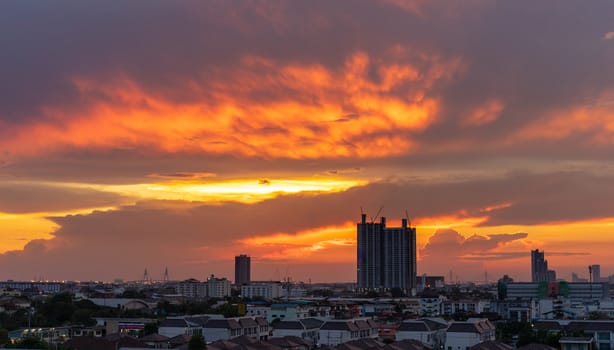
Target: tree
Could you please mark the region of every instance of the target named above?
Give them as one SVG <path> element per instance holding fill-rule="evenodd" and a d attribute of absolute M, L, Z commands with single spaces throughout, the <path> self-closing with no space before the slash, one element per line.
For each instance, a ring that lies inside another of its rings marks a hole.
<path fill-rule="evenodd" d="M 8 343 L 9 341 L 9 337 L 8 332 L 9 331 L 4 328 L 0 327 L 0 346 L 1 346 Z"/>
<path fill-rule="evenodd" d="M 201 335 L 193 335 L 190 340 L 188 344 L 188 350 L 202 350 L 207 349 L 207 346 L 204 337 Z"/>
<path fill-rule="evenodd" d="M 19 341 L 15 344 L 14 343 L 13 348 L 24 349 L 49 349 L 49 347 L 48 343 L 38 338 L 34 337 L 26 337 Z"/>
<path fill-rule="evenodd" d="M 159 328 L 158 327 L 157 323 L 146 323 L 143 330 L 143 335 L 155 334 L 158 333 Z"/>

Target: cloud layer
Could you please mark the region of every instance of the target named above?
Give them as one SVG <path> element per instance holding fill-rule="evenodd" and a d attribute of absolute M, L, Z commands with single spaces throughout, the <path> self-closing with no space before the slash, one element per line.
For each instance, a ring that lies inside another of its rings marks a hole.
<path fill-rule="evenodd" d="M 445 264 L 461 266 L 474 278 L 485 268 L 504 269 L 500 261 L 517 261 L 530 247 L 548 247 L 553 254 L 596 252 L 590 258 L 607 258 L 599 246 L 610 239 L 604 228 L 612 220 L 614 116 L 614 45 L 611 21 L 614 3 L 562 1 L 556 4 L 482 0 L 463 1 L 359 0 L 326 2 L 215 1 L 137 1 L 121 5 L 100 1 L 86 4 L 64 1 L 34 6 L 25 2 L 0 3 L 0 214 L 0 250 L 14 250 L 0 256 L 12 279 L 39 276 L 94 278 L 128 277 L 148 266 L 174 266 L 180 276 L 198 276 L 204 270 L 229 275 L 231 255 L 253 251 L 262 268 L 258 273 L 265 278 L 289 263 L 305 278 L 314 278 L 308 264 L 333 264 L 337 274 L 323 274 L 321 279 L 353 279 L 353 224 L 362 206 L 372 216 L 382 204 L 386 217 L 401 218 L 406 209 L 424 234 L 421 238 L 423 271 L 445 272 Z M 317 190 L 298 193 L 283 188 L 263 194 L 262 189 L 301 180 Z M 461 252 L 443 264 L 437 262 L 448 246 Z M 572 234 L 583 225 L 588 227 L 584 242 Z M 323 179 L 334 178 L 345 185 L 329 189 Z M 214 182 L 226 187 L 225 198 L 209 186 Z M 176 185 L 186 186 L 192 193 L 169 190 Z M 242 187 L 237 182 L 247 179 L 258 185 Z M 20 251 L 15 242 L 29 243 Z"/>

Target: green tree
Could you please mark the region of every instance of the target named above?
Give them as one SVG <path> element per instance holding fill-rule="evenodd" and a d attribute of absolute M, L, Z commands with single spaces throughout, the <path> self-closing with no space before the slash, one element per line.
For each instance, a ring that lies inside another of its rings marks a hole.
<path fill-rule="evenodd" d="M 146 323 L 143 330 L 143 335 L 155 334 L 158 333 L 159 328 L 157 323 Z"/>
<path fill-rule="evenodd" d="M 26 337 L 28 338 L 24 338 L 16 343 L 12 345 L 12 348 L 25 349 L 49 349 L 49 344 L 46 342 L 38 338 L 34 337 Z"/>
<path fill-rule="evenodd" d="M 8 330 L 4 328 L 0 327 L 0 346 L 8 343 L 9 341 L 9 339 Z"/>
<path fill-rule="evenodd" d="M 202 335 L 193 335 L 188 344 L 188 350 L 202 350 L 207 349 L 206 341 Z"/>

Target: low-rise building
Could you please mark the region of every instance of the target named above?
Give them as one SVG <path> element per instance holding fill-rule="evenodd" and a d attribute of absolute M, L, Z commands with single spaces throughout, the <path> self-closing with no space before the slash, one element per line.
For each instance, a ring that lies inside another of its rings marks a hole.
<path fill-rule="evenodd" d="M 319 343 L 320 345 L 335 346 L 349 341 L 368 338 L 375 339 L 378 337 L 379 328 L 376 322 L 370 319 L 355 319 L 351 320 L 330 320 L 325 322 L 320 328 Z"/>
<path fill-rule="evenodd" d="M 483 342 L 495 340 L 495 326 L 489 321 L 486 319 L 471 318 L 464 322 L 452 322 L 446 332 L 445 350 L 466 350 L 475 345 Z"/>
<path fill-rule="evenodd" d="M 448 327 L 448 323 L 444 320 L 420 319 L 418 320 L 410 320 L 402 322 L 396 332 L 396 340 L 414 339 L 429 345 L 434 349 L 440 349 L 445 345 L 446 339 L 446 331 Z"/>
<path fill-rule="evenodd" d="M 241 298 L 253 298 L 258 297 L 270 300 L 273 299 L 280 298 L 283 294 L 283 286 L 281 282 L 277 281 L 278 282 L 252 282 L 249 284 L 245 284 L 241 286 Z"/>

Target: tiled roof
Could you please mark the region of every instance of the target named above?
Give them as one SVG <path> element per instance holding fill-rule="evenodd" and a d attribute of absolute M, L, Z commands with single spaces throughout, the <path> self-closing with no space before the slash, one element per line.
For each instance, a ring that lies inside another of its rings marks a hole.
<path fill-rule="evenodd" d="M 548 345 L 544 344 L 535 343 L 531 343 L 523 346 L 519 347 L 518 346 L 518 350 L 557 350 L 557 349 Z"/>
<path fill-rule="evenodd" d="M 432 331 L 424 321 L 405 321 L 400 324 L 398 331 L 413 332 L 427 332 Z"/>
<path fill-rule="evenodd" d="M 185 319 L 179 318 L 167 318 L 160 323 L 159 327 L 167 327 L 180 328 L 187 327 L 188 325 Z"/>
<path fill-rule="evenodd" d="M 264 326 L 268 326 L 268 323 L 265 318 L 261 317 L 256 317 L 255 319 L 258 324 L 259 325 Z"/>
<path fill-rule="evenodd" d="M 304 329 L 304 327 L 302 323 L 298 321 L 281 321 L 277 323 L 276 323 L 274 327 L 276 329 Z"/>
<path fill-rule="evenodd" d="M 187 321 L 198 325 L 201 326 L 202 326 L 206 324 L 210 318 L 211 317 L 205 316 L 192 316 L 194 317 L 190 317 L 186 318 Z"/>
<path fill-rule="evenodd" d="M 165 336 L 155 333 L 141 337 L 140 340 L 146 342 L 165 342 L 169 340 L 169 338 Z"/>
<path fill-rule="evenodd" d="M 240 324 L 236 321 L 232 319 L 210 319 L 204 326 L 204 328 L 209 329 L 219 328 L 232 329 L 238 329 L 242 328 Z"/>
<path fill-rule="evenodd" d="M 471 323 L 461 322 L 453 322 L 450 326 L 447 331 L 449 333 L 479 333 L 479 331 L 475 324 Z"/>
<path fill-rule="evenodd" d="M 188 343 L 190 341 L 191 337 L 191 336 L 185 334 L 181 334 L 179 335 L 178 335 L 169 339 L 169 342 L 170 344 L 175 346 Z"/>
<path fill-rule="evenodd" d="M 238 322 L 243 328 L 250 327 L 257 327 L 258 325 L 258 324 L 254 319 L 250 318 L 240 318 Z"/>
<path fill-rule="evenodd" d="M 304 325 L 305 329 L 314 329 L 319 328 L 323 325 L 324 321 L 318 320 L 320 319 L 310 318 L 306 318 L 299 321 Z"/>
<path fill-rule="evenodd" d="M 487 341 L 475 345 L 469 348 L 471 350 L 511 350 L 514 348 L 513 347 L 507 344 L 497 341 Z"/>
<path fill-rule="evenodd" d="M 369 324 L 364 320 L 357 320 L 356 319 L 355 324 L 359 329 L 369 329 L 371 328 Z"/>
<path fill-rule="evenodd" d="M 321 330 L 339 330 L 352 331 L 356 331 L 360 330 L 358 328 L 353 322 L 349 321 L 327 321 L 322 325 Z"/>
<path fill-rule="evenodd" d="M 429 345 L 414 339 L 406 339 L 401 341 L 397 341 L 387 345 L 382 350 L 432 350 L 432 347 Z"/>

